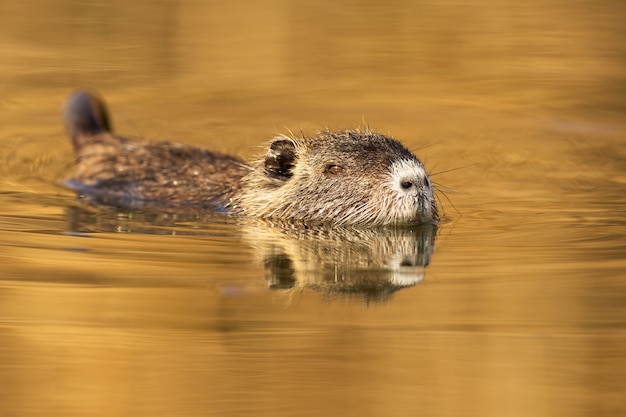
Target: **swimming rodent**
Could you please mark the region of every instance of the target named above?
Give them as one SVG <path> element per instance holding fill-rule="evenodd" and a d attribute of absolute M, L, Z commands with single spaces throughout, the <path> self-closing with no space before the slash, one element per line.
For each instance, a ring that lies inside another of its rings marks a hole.
<path fill-rule="evenodd" d="M 323 131 L 313 137 L 291 137 L 282 135 L 270 140 L 265 155 L 249 164 L 237 157 L 176 143 L 124 138 L 113 134 L 105 102 L 94 92 L 79 90 L 68 98 L 64 114 L 66 127 L 72 139 L 77 161 L 76 174 L 64 184 L 92 203 L 130 209 L 194 209 L 220 211 L 282 221 L 347 225 L 381 225 L 437 222 L 438 218 L 433 186 L 423 165 L 416 156 L 395 139 L 369 130 Z"/>

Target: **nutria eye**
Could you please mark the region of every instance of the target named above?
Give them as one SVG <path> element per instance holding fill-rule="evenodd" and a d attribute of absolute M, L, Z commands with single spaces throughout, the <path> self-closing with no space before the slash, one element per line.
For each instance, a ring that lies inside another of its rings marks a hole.
<path fill-rule="evenodd" d="M 338 165 L 334 165 L 333 163 L 333 165 L 329 165 L 327 168 L 327 172 L 328 172 L 334 175 L 341 173 L 343 171 L 343 167 Z"/>

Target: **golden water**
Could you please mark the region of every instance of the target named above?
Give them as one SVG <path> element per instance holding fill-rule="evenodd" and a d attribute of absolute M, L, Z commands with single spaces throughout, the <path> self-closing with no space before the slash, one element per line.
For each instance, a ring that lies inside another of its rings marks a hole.
<path fill-rule="evenodd" d="M 626 8 L 621 1 L 430 1 L 351 2 L 270 0 L 264 2 L 27 0 L 0 4 L 0 393 L 0 415 L 5 416 L 450 416 L 618 416 L 626 414 L 626 28 Z M 297 232 L 220 216 L 188 220 L 153 214 L 85 210 L 57 183 L 71 172 L 73 157 L 59 117 L 63 101 L 73 88 L 95 87 L 109 100 L 116 130 L 128 135 L 170 139 L 252 157 L 260 153 L 262 143 L 277 132 L 356 127 L 363 123 L 400 139 L 421 157 L 437 181 L 446 218 L 434 237 L 432 230 Z"/>

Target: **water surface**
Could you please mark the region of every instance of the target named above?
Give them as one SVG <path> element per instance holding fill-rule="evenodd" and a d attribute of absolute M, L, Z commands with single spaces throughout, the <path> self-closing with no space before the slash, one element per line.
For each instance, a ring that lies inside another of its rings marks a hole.
<path fill-rule="evenodd" d="M 147 3 L 30 0 L 0 5 L 0 87 L 0 414 L 10 416 L 188 416 L 447 415 L 480 416 L 619 416 L 626 412 L 626 283 L 626 123 L 626 47 L 622 2 L 419 2 L 355 3 L 270 1 L 226 4 L 188 0 Z M 129 135 L 175 140 L 253 158 L 263 152 L 263 143 L 277 133 L 349 128 L 364 124 L 400 139 L 423 160 L 438 185 L 445 219 L 437 229 L 379 230 L 295 230 L 288 227 L 221 216 L 189 219 L 158 213 L 133 213 L 83 208 L 58 183 L 72 172 L 73 157 L 59 115 L 68 92 L 83 85 L 100 90 L 110 103 L 116 131 Z"/>

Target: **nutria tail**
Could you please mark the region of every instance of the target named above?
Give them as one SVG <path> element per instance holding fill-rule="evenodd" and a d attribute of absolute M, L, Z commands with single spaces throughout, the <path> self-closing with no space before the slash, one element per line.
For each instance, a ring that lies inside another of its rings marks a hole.
<path fill-rule="evenodd" d="M 79 90 L 71 94 L 67 101 L 64 111 L 64 116 L 66 128 L 71 138 L 76 152 L 92 137 L 97 134 L 112 131 L 108 112 L 103 99 L 93 92 L 83 90 Z"/>

